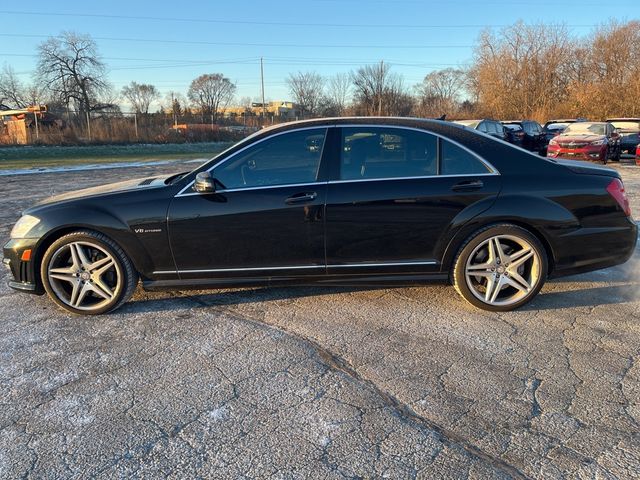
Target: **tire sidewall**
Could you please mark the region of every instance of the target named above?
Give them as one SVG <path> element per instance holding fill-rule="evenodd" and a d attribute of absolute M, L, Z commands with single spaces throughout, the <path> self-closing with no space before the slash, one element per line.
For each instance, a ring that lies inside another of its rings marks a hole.
<path fill-rule="evenodd" d="M 126 269 L 120 254 L 108 243 L 89 232 L 76 232 L 65 235 L 53 242 L 46 251 L 43 257 L 41 264 L 40 272 L 43 285 L 49 297 L 60 307 L 75 314 L 84 315 L 97 315 L 105 313 L 117 307 L 120 303 L 127 290 L 126 286 L 128 281 Z M 109 303 L 98 309 L 88 311 L 75 308 L 67 304 L 60 300 L 49 282 L 48 273 L 49 264 L 54 254 L 61 248 L 70 243 L 83 241 L 93 243 L 107 251 L 114 260 L 116 269 L 121 276 L 120 284 L 117 293 Z"/>
<path fill-rule="evenodd" d="M 509 311 L 518 308 L 532 300 L 538 293 L 546 281 L 548 270 L 547 252 L 538 238 L 527 230 L 521 227 L 510 224 L 500 224 L 486 227 L 470 236 L 461 248 L 456 258 L 453 271 L 454 283 L 460 294 L 471 304 L 481 309 L 493 311 Z M 538 256 L 540 264 L 540 277 L 535 287 L 522 299 L 510 305 L 493 305 L 483 302 L 474 295 L 466 281 L 465 269 L 469 256 L 478 245 L 488 239 L 498 235 L 510 235 L 522 238 L 530 244 Z"/>

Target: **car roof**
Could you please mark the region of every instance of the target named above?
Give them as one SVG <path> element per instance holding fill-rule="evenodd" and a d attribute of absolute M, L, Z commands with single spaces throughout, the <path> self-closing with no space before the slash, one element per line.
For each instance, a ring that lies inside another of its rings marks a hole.
<path fill-rule="evenodd" d="M 606 122 L 622 121 L 639 122 L 640 122 L 640 118 L 626 118 L 622 117 L 620 118 L 611 118 L 606 120 Z"/>

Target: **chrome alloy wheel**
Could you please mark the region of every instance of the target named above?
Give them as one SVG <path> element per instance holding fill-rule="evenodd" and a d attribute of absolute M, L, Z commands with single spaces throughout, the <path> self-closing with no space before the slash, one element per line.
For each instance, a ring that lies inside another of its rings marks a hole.
<path fill-rule="evenodd" d="M 93 310 L 97 310 L 112 302 L 121 290 L 123 285 L 121 268 L 119 264 L 102 246 L 86 241 L 76 241 L 61 246 L 52 256 L 47 269 L 48 280 L 52 289 L 60 301 L 73 308 L 89 312 Z"/>
<path fill-rule="evenodd" d="M 537 252 L 530 243 L 522 238 L 511 235 L 498 235 L 489 238 L 478 245 L 469 256 L 465 266 L 465 278 L 467 285 L 474 296 L 484 303 L 497 306 L 509 306 L 521 300 L 534 290 L 541 278 L 541 263 Z"/>

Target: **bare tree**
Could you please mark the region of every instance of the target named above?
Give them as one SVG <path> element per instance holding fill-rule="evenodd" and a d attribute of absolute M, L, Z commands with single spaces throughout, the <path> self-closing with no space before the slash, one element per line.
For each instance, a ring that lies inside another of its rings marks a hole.
<path fill-rule="evenodd" d="M 154 85 L 146 84 L 139 84 L 134 81 L 128 85 L 123 87 L 122 91 L 122 95 L 127 99 L 134 109 L 136 113 L 148 114 L 150 105 L 153 101 L 157 100 L 160 96 L 159 92 Z"/>
<path fill-rule="evenodd" d="M 38 77 L 42 85 L 50 92 L 52 97 L 68 106 L 72 105 L 76 107 L 81 114 L 94 110 L 101 103 L 99 98 L 109 91 L 109 86 L 106 79 L 106 71 L 104 63 L 100 59 L 96 43 L 90 36 L 71 32 L 64 32 L 59 36 L 50 38 L 38 46 L 39 59 L 37 70 Z"/>
<path fill-rule="evenodd" d="M 315 115 L 317 112 L 323 97 L 324 80 L 320 75 L 314 72 L 299 72 L 295 74 L 290 74 L 286 81 L 290 92 L 294 99 L 301 107 L 303 115 Z"/>
<path fill-rule="evenodd" d="M 390 72 L 390 67 L 382 62 L 378 64 L 365 66 L 352 73 L 351 77 L 354 90 L 354 105 L 356 113 L 364 115 L 406 115 L 410 112 L 413 102 L 412 98 L 405 90 L 402 77 Z"/>
<path fill-rule="evenodd" d="M 343 115 L 349 101 L 351 90 L 351 79 L 349 75 L 345 73 L 339 73 L 329 78 L 327 85 L 326 97 L 328 102 L 335 111 L 337 116 Z"/>
<path fill-rule="evenodd" d="M 0 74 L 0 103 L 6 103 L 15 108 L 24 108 L 29 105 L 27 97 L 27 90 L 23 84 L 18 78 L 14 71 L 10 66 L 5 64 Z"/>
<path fill-rule="evenodd" d="M 220 73 L 202 75 L 193 80 L 188 91 L 188 97 L 197 107 L 200 110 L 203 122 L 206 115 L 210 116 L 212 122 L 215 122 L 219 114 L 224 111 L 233 98 L 236 88 L 235 84 L 221 74 Z"/>
<path fill-rule="evenodd" d="M 417 85 L 418 103 L 417 113 L 424 117 L 440 116 L 444 114 L 455 115 L 459 109 L 462 93 L 466 79 L 465 72 L 460 69 L 449 68 L 441 70 L 433 71 L 426 76 L 421 84 Z"/>

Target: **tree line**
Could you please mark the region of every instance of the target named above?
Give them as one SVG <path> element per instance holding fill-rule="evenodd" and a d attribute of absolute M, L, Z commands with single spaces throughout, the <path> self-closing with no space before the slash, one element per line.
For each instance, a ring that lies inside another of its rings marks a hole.
<path fill-rule="evenodd" d="M 298 104 L 303 117 L 353 115 L 387 115 L 460 118 L 468 117 L 529 118 L 541 121 L 553 117 L 577 116 L 599 119 L 609 116 L 640 116 L 640 21 L 610 21 L 583 37 L 572 36 L 566 26 L 557 25 L 528 25 L 520 22 L 497 31 L 485 30 L 480 34 L 469 66 L 431 71 L 418 85 L 410 85 L 384 61 L 327 77 L 313 71 L 302 71 L 289 74 L 285 81 L 292 100 Z M 82 119 L 89 115 L 118 114 L 123 100 L 137 113 L 150 116 L 152 105 L 162 105 L 158 112 L 168 116 L 190 116 L 204 123 L 217 123 L 220 115 L 235 101 L 236 85 L 222 73 L 204 74 L 194 79 L 186 92 L 169 92 L 163 98 L 156 86 L 133 81 L 118 91 L 108 82 L 108 67 L 101 58 L 95 41 L 89 35 L 65 32 L 38 45 L 36 70 L 32 82 L 21 82 L 11 67 L 5 64 L 0 74 L 0 103 L 15 109 L 45 102 L 55 111 Z M 234 103 L 249 105 L 251 100 L 246 98 Z"/>

